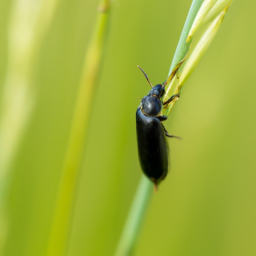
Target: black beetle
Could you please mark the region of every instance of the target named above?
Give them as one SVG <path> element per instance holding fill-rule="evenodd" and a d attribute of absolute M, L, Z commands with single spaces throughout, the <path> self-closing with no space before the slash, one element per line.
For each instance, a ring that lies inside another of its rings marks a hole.
<path fill-rule="evenodd" d="M 161 122 L 167 120 L 167 116 L 161 115 L 162 109 L 166 107 L 174 100 L 179 99 L 180 93 L 173 95 L 170 99 L 165 102 L 162 101 L 162 98 L 165 92 L 165 87 L 168 82 L 171 81 L 174 76 L 183 62 L 182 60 L 177 66 L 172 73 L 168 78 L 163 84 L 158 84 L 155 86 L 152 85 L 143 69 L 138 66 L 144 74 L 148 82 L 152 88 L 149 92 L 147 96 L 143 97 L 141 103 L 136 112 L 136 125 L 137 133 L 138 151 L 140 163 L 142 169 L 145 175 L 155 184 L 155 188 L 157 189 L 158 184 L 165 178 L 168 172 L 168 165 L 169 151 L 168 144 L 166 140 L 166 136 L 180 138 L 169 134 Z"/>

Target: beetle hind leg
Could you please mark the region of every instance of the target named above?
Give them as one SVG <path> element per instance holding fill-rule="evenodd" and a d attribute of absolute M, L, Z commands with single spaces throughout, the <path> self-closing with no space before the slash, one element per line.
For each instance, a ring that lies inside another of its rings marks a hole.
<path fill-rule="evenodd" d="M 173 135 L 170 135 L 166 129 L 165 128 L 163 124 L 162 125 L 162 126 L 164 130 L 166 136 L 170 138 L 172 138 L 183 139 L 181 137 Z"/>
<path fill-rule="evenodd" d="M 166 130 L 165 134 L 167 137 L 172 138 L 183 139 L 181 137 L 173 135 L 170 135 Z"/>

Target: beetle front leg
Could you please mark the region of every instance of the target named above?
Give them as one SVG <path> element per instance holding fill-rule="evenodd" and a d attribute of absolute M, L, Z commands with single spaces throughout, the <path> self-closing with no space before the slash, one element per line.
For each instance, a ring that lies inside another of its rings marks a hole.
<path fill-rule="evenodd" d="M 163 103 L 163 105 L 164 107 L 168 105 L 170 104 L 168 103 L 170 103 L 177 98 L 181 97 L 180 96 L 180 93 L 178 93 L 174 95 L 173 96 Z"/>
<path fill-rule="evenodd" d="M 167 120 L 168 116 L 163 115 L 161 116 L 157 116 L 156 118 L 160 119 L 158 120 L 162 122 L 163 121 Z"/>

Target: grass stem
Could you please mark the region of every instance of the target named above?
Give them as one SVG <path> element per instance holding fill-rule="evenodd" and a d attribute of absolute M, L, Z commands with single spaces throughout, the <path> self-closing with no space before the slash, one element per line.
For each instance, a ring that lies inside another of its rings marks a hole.
<path fill-rule="evenodd" d="M 87 131 L 88 119 L 90 111 L 90 107 L 93 99 L 93 94 L 99 73 L 105 41 L 105 39 L 109 14 L 109 0 L 102 0 L 98 9 L 99 13 L 93 36 L 88 48 L 86 55 L 76 103 L 70 136 L 63 168 L 62 173 L 62 177 L 60 183 L 52 225 L 50 232 L 47 256 L 62 256 L 67 248 L 67 239 L 69 231 L 72 208 L 74 204 L 75 191 L 77 186 L 77 179 L 82 159 L 83 149 Z"/>
<path fill-rule="evenodd" d="M 187 41 L 188 36 L 195 19 L 198 12 L 203 2 L 203 0 L 194 0 L 189 11 L 185 24 L 183 28 L 179 42 L 173 59 L 171 65 L 168 75 L 169 76 L 172 72 L 175 67 L 184 59 L 188 52 L 189 51 L 192 40 Z M 168 108 L 163 111 L 163 115 L 168 115 L 170 112 L 176 101 L 172 101 L 174 102 L 170 104 Z M 164 99 L 164 101 L 166 101 L 168 97 L 169 91 L 172 87 L 170 86 L 166 88 L 166 93 Z M 174 92 L 174 94 L 176 93 L 178 92 Z"/>
<path fill-rule="evenodd" d="M 138 186 L 137 192 L 134 197 L 130 212 L 128 216 L 120 239 L 116 251 L 115 256 L 129 256 L 133 254 L 133 251 L 136 245 L 138 236 L 141 228 L 143 220 L 145 217 L 152 192 L 153 184 L 143 175 L 140 182 Z M 186 40 L 195 18 L 203 0 L 193 0 L 188 16 L 186 21 L 178 44 L 171 66 L 168 76 L 172 73 L 173 70 L 177 65 L 186 55 L 189 49 L 191 41 L 187 43 Z"/>
<path fill-rule="evenodd" d="M 135 248 L 137 239 L 142 225 L 142 222 L 145 216 L 151 196 L 153 188 L 153 183 L 151 182 L 143 175 L 141 179 L 131 207 L 130 212 L 128 216 L 116 251 L 115 256 L 128 256 L 133 254 L 133 249 Z"/>
<path fill-rule="evenodd" d="M 8 218 L 5 207 L 12 178 L 11 166 L 15 157 L 24 133 L 30 120 L 32 114 L 37 100 L 37 89 L 33 80 L 33 75 L 35 62 L 42 44 L 42 40 L 47 32 L 52 21 L 55 13 L 58 6 L 59 0 L 13 0 L 8 27 L 8 43 L 7 66 L 3 90 L 0 101 L 0 226 L 2 227 L 0 233 L 0 254 L 2 252 L 8 232 Z"/>
<path fill-rule="evenodd" d="M 187 38 L 191 28 L 194 22 L 196 16 L 204 0 L 194 0 L 189 11 L 185 24 L 182 31 L 180 39 L 178 43 L 174 57 L 172 61 L 171 66 L 169 71 L 168 76 L 172 73 L 173 70 L 187 54 L 189 50 L 192 40 L 191 39 L 188 43 L 187 40 Z"/>

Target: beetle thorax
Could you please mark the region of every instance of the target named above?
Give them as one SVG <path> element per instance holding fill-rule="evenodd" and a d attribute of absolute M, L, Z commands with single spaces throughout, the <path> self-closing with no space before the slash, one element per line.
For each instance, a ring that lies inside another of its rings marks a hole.
<path fill-rule="evenodd" d="M 141 106 L 142 110 L 143 111 L 145 115 L 150 116 L 156 116 L 161 112 L 162 106 L 161 100 L 159 98 L 152 96 L 145 96 L 142 100 Z"/>
<path fill-rule="evenodd" d="M 149 92 L 147 96 L 143 97 L 141 104 L 141 108 L 144 114 L 148 116 L 158 116 L 160 113 L 162 109 L 162 105 L 161 98 L 163 95 L 165 91 L 162 85 L 160 84 L 158 84 L 152 88 Z"/>

